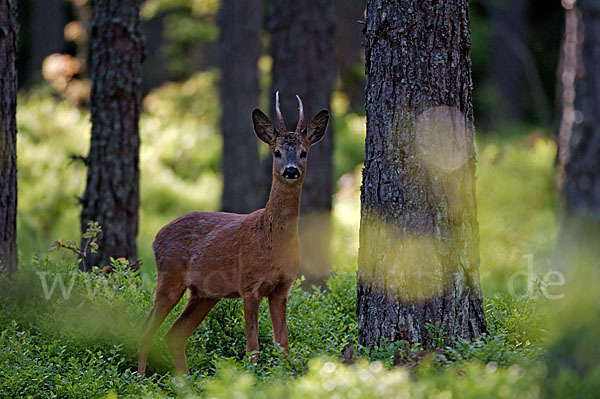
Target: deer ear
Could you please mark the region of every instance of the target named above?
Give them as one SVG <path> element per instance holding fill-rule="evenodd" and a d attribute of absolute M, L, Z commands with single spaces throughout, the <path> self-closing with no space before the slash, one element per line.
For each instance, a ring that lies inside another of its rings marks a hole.
<path fill-rule="evenodd" d="M 254 127 L 255 133 L 259 139 L 268 144 L 270 144 L 276 137 L 275 130 L 271 121 L 263 112 L 258 109 L 255 109 L 252 114 L 253 125 Z"/>
<path fill-rule="evenodd" d="M 323 137 L 326 131 L 328 125 L 329 117 L 329 112 L 326 110 L 321 110 L 308 124 L 305 135 L 307 140 L 313 145 L 320 141 Z"/>

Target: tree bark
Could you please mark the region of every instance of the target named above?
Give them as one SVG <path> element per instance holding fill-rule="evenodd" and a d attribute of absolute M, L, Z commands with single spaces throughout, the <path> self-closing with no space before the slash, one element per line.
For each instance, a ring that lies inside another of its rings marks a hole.
<path fill-rule="evenodd" d="M 561 225 L 553 258 L 553 269 L 559 271 L 570 290 L 556 310 L 553 342 L 548 348 L 545 356 L 549 379 L 558 378 L 568 372 L 582 380 L 592 378 L 600 352 L 596 343 L 598 335 L 597 317 L 600 300 L 598 294 L 600 249 L 598 245 L 600 236 L 600 0 L 566 0 L 562 2 L 566 10 L 565 39 L 563 44 L 562 103 L 562 117 L 559 138 L 558 158 L 559 164 L 559 189 L 562 199 Z M 558 396 L 550 385 L 547 389 L 546 397 Z M 571 396 L 585 396 L 581 390 Z"/>
<path fill-rule="evenodd" d="M 386 340 L 391 342 L 401 340 L 431 345 L 430 324 L 443 329 L 449 340 L 459 337 L 470 340 L 486 330 L 479 276 L 478 224 L 476 214 L 475 185 L 475 165 L 468 0 L 369 0 L 367 4 L 366 37 L 366 63 L 367 85 L 366 94 L 367 134 L 362 189 L 357 308 L 360 345 L 376 347 Z"/>
<path fill-rule="evenodd" d="M 581 79 L 582 72 L 581 53 L 581 46 L 583 38 L 583 34 L 580 13 L 578 9 L 574 7 L 574 2 L 564 4 L 571 4 L 570 8 L 565 9 L 565 31 L 562 45 L 557 77 L 558 88 L 558 94 L 560 105 L 560 121 L 557 139 L 557 182 L 559 187 L 562 187 L 562 183 L 564 179 L 564 169 L 570 153 L 570 141 L 576 116 L 575 103 L 575 85 L 576 79 Z"/>
<path fill-rule="evenodd" d="M 95 5 L 92 27 L 92 51 L 91 74 L 92 80 L 91 103 L 92 134 L 90 151 L 87 159 L 88 169 L 86 188 L 82 199 L 81 230 L 85 232 L 88 221 L 98 221 L 103 228 L 97 253 L 88 255 L 83 267 L 108 264 L 110 257 L 123 257 L 133 262 L 137 255 L 136 237 L 138 228 L 139 183 L 139 136 L 138 125 L 140 109 L 141 76 L 140 65 L 144 51 L 143 41 L 139 27 L 139 11 L 141 0 L 114 1 L 110 0 L 98 0 Z"/>
<path fill-rule="evenodd" d="M 7 270 L 9 274 L 15 272 L 17 268 L 16 220 L 17 210 L 17 179 L 16 174 L 17 170 L 16 155 L 16 107 L 17 85 L 17 0 L 0 0 L 0 271 Z"/>
<path fill-rule="evenodd" d="M 558 140 L 558 163 L 557 178 L 562 199 L 561 225 L 555 259 L 555 267 L 570 277 L 576 272 L 578 264 L 586 263 L 600 255 L 597 243 L 600 235 L 600 66 L 600 1 L 594 0 L 564 1 L 567 8 L 566 13 L 565 41 L 563 46 L 562 105 L 562 117 Z"/>
<path fill-rule="evenodd" d="M 285 118 L 288 129 L 294 130 L 298 119 L 298 105 L 294 95 L 299 95 L 303 100 L 306 119 L 310 120 L 320 109 L 329 108 L 334 75 L 334 58 L 333 49 L 334 17 L 333 2 L 326 0 L 289 1 L 281 0 L 273 0 L 269 25 L 271 36 L 272 74 L 271 99 L 273 99 L 276 91 L 280 91 L 281 110 Z M 304 183 L 301 205 L 300 234 L 303 244 L 301 273 L 305 274 L 309 282 L 319 282 L 329 273 L 330 265 L 329 245 L 330 241 L 330 213 L 332 205 L 332 169 L 333 135 L 332 122 L 324 138 L 309 151 L 307 173 Z M 271 106 L 271 116 L 275 115 L 273 102 Z"/>
<path fill-rule="evenodd" d="M 568 13 L 579 14 L 580 27 L 574 29 L 580 32 L 580 51 L 574 51 L 576 59 L 572 93 L 574 97 L 572 111 L 567 108 L 563 112 L 563 119 L 565 131 L 561 131 L 562 141 L 568 144 L 568 152 L 562 155 L 566 161 L 564 181 L 562 187 L 562 195 L 567 213 L 575 213 L 600 223 L 600 66 L 600 1 L 594 0 L 579 0 Z"/>
<path fill-rule="evenodd" d="M 223 152 L 222 161 L 223 179 L 222 210 L 227 212 L 248 213 L 264 206 L 264 183 L 256 139 L 252 132 L 250 115 L 253 109 L 257 108 L 260 91 L 258 80 L 258 60 L 261 54 L 261 0 L 223 0 L 219 14 L 219 22 L 221 37 L 219 44 L 219 60 L 222 73 L 220 85 L 220 98 L 222 106 L 221 125 L 223 136 Z"/>

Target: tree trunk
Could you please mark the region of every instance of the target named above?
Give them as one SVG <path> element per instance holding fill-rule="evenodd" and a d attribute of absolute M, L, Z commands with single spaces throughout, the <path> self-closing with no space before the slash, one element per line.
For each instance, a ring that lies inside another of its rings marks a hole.
<path fill-rule="evenodd" d="M 91 104 L 92 134 L 90 151 L 87 160 L 88 165 L 87 184 L 82 200 L 81 229 L 85 232 L 88 221 L 98 221 L 103 228 L 97 254 L 89 254 L 82 267 L 107 264 L 110 257 L 124 257 L 133 262 L 137 255 L 136 239 L 138 227 L 139 182 L 139 143 L 138 124 L 140 109 L 141 76 L 140 65 L 144 52 L 143 41 L 139 27 L 139 11 L 141 0 L 112 1 L 100 0 L 95 3 L 92 25 L 92 52 L 91 73 L 92 81 Z"/>
<path fill-rule="evenodd" d="M 47 56 L 53 53 L 59 53 L 63 51 L 64 47 L 64 29 L 66 22 L 65 4 L 64 0 L 33 0 L 29 6 L 32 7 L 31 26 L 31 32 L 30 36 L 31 40 L 30 55 L 27 61 L 27 68 L 25 84 L 30 85 L 40 80 L 41 76 L 42 63 Z"/>
<path fill-rule="evenodd" d="M 571 7 L 565 10 L 565 31 L 562 45 L 557 77 L 558 89 L 557 93 L 560 104 L 560 121 L 557 139 L 557 182 L 559 187 L 562 187 L 562 183 L 564 179 L 564 169 L 570 153 L 570 140 L 576 116 L 575 103 L 575 85 L 576 79 L 580 80 L 583 72 L 581 62 L 581 46 L 583 38 L 582 25 L 580 19 L 580 11 L 571 4 Z"/>
<path fill-rule="evenodd" d="M 598 338 L 598 305 L 600 301 L 597 288 L 600 281 L 599 269 L 600 249 L 598 245 L 600 237 L 600 0 L 566 0 L 561 3 L 566 9 L 565 40 L 563 44 L 562 103 L 562 117 L 559 135 L 559 179 L 562 202 L 561 224 L 553 259 L 553 269 L 560 272 L 560 276 L 567 285 L 568 293 L 553 310 L 556 314 L 553 329 L 553 340 L 545 356 L 549 380 L 568 374 L 576 375 L 579 381 L 592 381 L 600 353 L 596 343 Z M 581 384 L 582 389 L 570 391 L 572 397 L 585 397 L 585 384 Z M 548 386 L 546 397 L 560 397 L 553 390 L 554 386 Z"/>
<path fill-rule="evenodd" d="M 219 44 L 219 56 L 222 75 L 220 85 L 220 98 L 222 106 L 221 125 L 223 136 L 223 152 L 222 161 L 223 179 L 222 210 L 229 212 L 248 213 L 264 206 L 264 183 L 256 139 L 252 132 L 250 114 L 258 105 L 259 91 L 258 76 L 258 60 L 261 54 L 261 0 L 223 0 L 219 14 L 219 22 L 221 37 Z"/>
<path fill-rule="evenodd" d="M 565 125 L 566 132 L 561 132 L 569 142 L 568 153 L 563 155 L 566 159 L 564 180 L 562 188 L 562 193 L 566 210 L 570 213 L 575 213 L 600 223 L 600 66 L 600 1 L 592 0 L 579 0 L 570 12 L 576 13 L 580 12 L 580 39 L 581 51 L 575 51 L 577 56 L 574 77 L 574 87 L 573 120 L 570 124 L 570 129 Z"/>
<path fill-rule="evenodd" d="M 592 0 L 580 0 L 562 3 L 568 7 L 566 14 L 566 30 L 564 47 L 563 98 L 562 117 L 558 143 L 558 180 L 563 202 L 563 211 L 561 225 L 557 247 L 556 266 L 570 276 L 575 270 L 574 266 L 581 261 L 590 261 L 583 258 L 596 257 L 600 255 L 597 244 L 600 233 L 600 38 L 600 1 Z"/>
<path fill-rule="evenodd" d="M 490 71 L 492 84 L 498 96 L 498 105 L 491 110 L 492 125 L 497 126 L 505 122 L 514 123 L 523 122 L 525 114 L 524 93 L 524 67 L 520 55 L 515 49 L 525 44 L 527 2 L 522 0 L 500 0 L 491 2 L 490 12 L 494 27 L 494 34 L 492 46 L 492 61 Z"/>
<path fill-rule="evenodd" d="M 326 0 L 289 1 L 281 0 L 273 0 L 270 20 L 272 67 L 271 99 L 273 99 L 276 91 L 280 91 L 281 109 L 289 129 L 294 130 L 298 119 L 298 107 L 295 95 L 299 95 L 303 100 L 306 119 L 310 120 L 320 109 L 329 108 L 334 74 L 333 38 L 334 28 L 334 17 L 333 2 Z M 309 282 L 318 282 L 328 274 L 331 266 L 329 253 L 330 233 L 330 213 L 332 205 L 332 167 L 333 135 L 332 122 L 323 140 L 312 148 L 309 155 L 309 164 L 303 190 L 301 204 L 300 234 L 303 244 L 301 273 L 305 274 Z M 271 106 L 271 115 L 274 115 L 274 101 Z"/>
<path fill-rule="evenodd" d="M 167 68 L 167 58 L 162 51 L 162 47 L 165 41 L 164 34 L 165 27 L 164 24 L 167 14 L 166 12 L 162 12 L 150 19 L 142 22 L 141 27 L 145 40 L 145 47 L 146 51 L 144 63 L 142 67 L 142 95 L 144 96 L 153 89 L 160 86 L 165 82 L 171 80 Z"/>
<path fill-rule="evenodd" d="M 7 270 L 9 274 L 15 272 L 17 268 L 16 221 L 17 206 L 16 119 L 17 73 L 17 0 L 0 0 L 0 271 Z"/>
<path fill-rule="evenodd" d="M 362 46 L 363 35 L 362 30 L 363 26 L 358 22 L 364 20 L 364 15 L 366 0 L 334 0 L 336 26 L 334 39 L 336 72 L 340 80 L 340 89 L 347 95 L 351 109 L 364 115 L 364 90 L 365 86 L 364 65 L 364 52 Z"/>
<path fill-rule="evenodd" d="M 443 329 L 449 340 L 460 337 L 470 339 L 486 331 L 479 277 L 478 227 L 475 194 L 475 167 L 468 0 L 369 0 L 367 4 L 366 47 L 366 64 L 367 84 L 366 94 L 367 134 L 362 189 L 357 308 L 360 344 L 371 348 L 385 341 L 405 340 L 431 346 L 430 325 Z"/>

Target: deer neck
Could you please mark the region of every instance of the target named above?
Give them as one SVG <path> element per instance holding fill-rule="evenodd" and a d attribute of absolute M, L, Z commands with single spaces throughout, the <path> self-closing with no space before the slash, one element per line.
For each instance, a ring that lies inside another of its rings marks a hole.
<path fill-rule="evenodd" d="M 301 194 L 303 179 L 295 184 L 289 184 L 284 182 L 273 176 L 272 181 L 271 189 L 268 201 L 266 205 L 264 214 L 265 222 L 271 232 L 284 232 L 297 233 Z"/>

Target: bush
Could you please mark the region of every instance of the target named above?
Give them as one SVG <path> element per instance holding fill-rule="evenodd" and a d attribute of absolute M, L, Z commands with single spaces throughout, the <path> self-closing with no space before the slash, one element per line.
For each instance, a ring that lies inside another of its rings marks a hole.
<path fill-rule="evenodd" d="M 77 388 L 66 388 L 62 384 L 76 384 L 81 367 L 89 367 L 87 373 L 101 379 L 88 387 L 91 392 L 107 388 L 106 376 L 116 375 L 123 380 L 116 385 L 128 393 L 131 380 L 137 388 L 139 380 L 131 379 L 136 366 L 135 353 L 141 325 L 152 304 L 153 285 L 143 284 L 140 275 L 129 270 L 125 262 L 114 261 L 114 273 L 103 273 L 96 268 L 93 273 L 79 272 L 75 263 L 60 266 L 47 259 L 35 258 L 31 266 L 22 266 L 14 278 L 0 277 L 0 322 L 4 347 L 15 349 L 5 353 L 2 359 L 2 380 L 11 381 L 9 393 L 23 395 L 29 392 L 63 392 L 59 396 L 77 396 Z M 271 343 L 270 321 L 266 304 L 262 302 L 259 329 L 262 348 L 262 354 L 257 364 L 244 361 L 245 347 L 245 333 L 241 300 L 223 300 L 211 313 L 207 319 L 189 341 L 188 349 L 190 368 L 198 379 L 214 374 L 218 362 L 224 359 L 235 359 L 261 379 L 284 374 L 297 375 L 305 372 L 308 359 L 318 354 L 339 352 L 343 346 L 354 339 L 355 319 L 351 310 L 354 302 L 355 280 L 351 275 L 343 274 L 330 281 L 329 285 L 334 294 L 320 289 L 311 293 L 301 290 L 299 281 L 289 301 L 290 355 L 285 357 L 280 349 Z M 157 334 L 149 361 L 149 372 L 166 373 L 172 368 L 162 336 L 183 308 L 184 299 L 171 313 Z M 22 371 L 25 376 L 35 372 L 41 375 L 50 374 L 57 378 L 21 378 Z M 158 374 L 147 381 L 158 384 L 164 379 Z M 51 363 L 54 368 L 40 368 L 35 365 Z"/>

